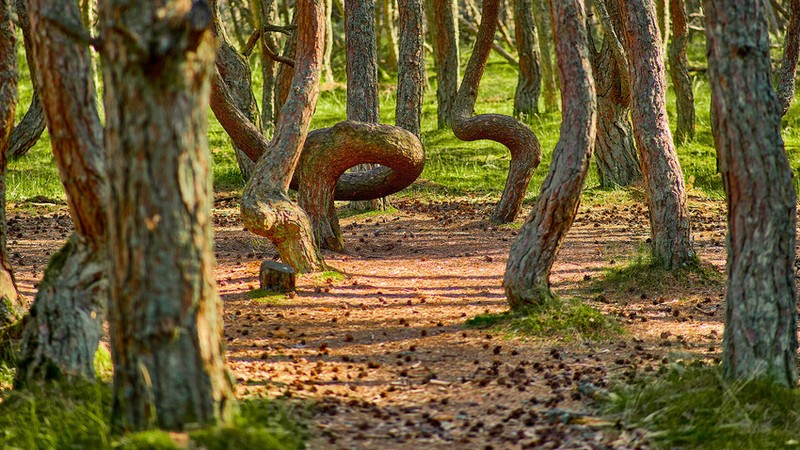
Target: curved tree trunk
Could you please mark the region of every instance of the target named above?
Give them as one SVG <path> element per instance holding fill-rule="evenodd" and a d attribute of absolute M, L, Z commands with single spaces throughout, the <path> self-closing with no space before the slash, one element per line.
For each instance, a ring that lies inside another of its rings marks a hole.
<path fill-rule="evenodd" d="M 257 103 L 252 89 L 251 70 L 248 61 L 230 44 L 219 13 L 216 0 L 210 0 L 210 4 L 214 15 L 214 33 L 220 43 L 216 58 L 216 64 L 222 78 L 227 86 L 238 109 L 260 130 L 262 129 L 260 116 Z M 239 148 L 234 143 L 233 147 L 240 170 L 244 179 L 248 180 L 252 174 L 255 163 Z"/>
<path fill-rule="evenodd" d="M 798 61 L 800 57 L 800 0 L 791 0 L 791 17 L 785 37 L 783 58 L 777 90 L 778 101 L 782 111 L 782 116 L 786 114 L 790 107 L 794 96 L 796 80 L 796 72 Z"/>
<path fill-rule="evenodd" d="M 546 0 L 533 0 L 534 12 L 534 16 L 538 38 L 539 47 L 541 58 L 542 80 L 542 89 L 544 98 L 545 112 L 557 111 L 559 107 L 558 100 L 558 87 L 556 79 L 557 75 L 553 65 L 553 60 L 550 45 L 553 41 L 549 9 Z"/>
<path fill-rule="evenodd" d="M 594 77 L 596 82 L 598 115 L 597 122 L 597 132 L 595 144 L 595 158 L 601 187 L 627 186 L 639 181 L 642 177 L 634 140 L 630 116 L 630 81 L 628 65 L 624 49 L 616 32 L 621 28 L 621 18 L 615 2 L 607 3 L 603 0 L 595 0 L 595 6 L 604 28 L 603 46 L 599 52 L 592 51 L 592 61 Z"/>
<path fill-rule="evenodd" d="M 418 138 L 410 132 L 395 126 L 346 121 L 334 126 L 309 133 L 298 169 L 298 203 L 308 214 L 314 229 L 317 240 L 323 247 L 339 252 L 344 252 L 344 244 L 334 206 L 336 182 L 353 165 L 365 163 L 379 164 L 392 170 L 377 170 L 356 173 L 362 177 L 368 173 L 375 175 L 368 179 L 373 185 L 372 193 L 377 197 L 389 195 L 398 192 L 413 183 L 422 172 L 424 165 L 424 151 Z"/>
<path fill-rule="evenodd" d="M 26 57 L 34 91 L 29 107 L 22 119 L 13 129 L 10 136 L 7 153 L 8 159 L 16 159 L 21 157 L 25 154 L 37 143 L 45 128 L 45 122 L 43 110 L 39 97 L 35 64 L 30 31 L 30 18 L 27 12 L 25 0 L 15 0 L 15 7 L 20 27 L 22 31 Z"/>
<path fill-rule="evenodd" d="M 797 382 L 797 327 L 795 277 L 796 198 L 790 169 L 780 132 L 780 113 L 772 86 L 767 23 L 763 10 L 752 1 L 732 0 L 721 2 L 706 0 L 706 30 L 715 138 L 728 206 L 728 244 L 725 330 L 723 338 L 723 372 L 729 380 L 738 380 L 764 377 L 775 383 L 794 388 Z"/>
<path fill-rule="evenodd" d="M 66 193 L 75 232 L 66 245 L 51 258 L 37 292 L 24 333 L 15 384 L 20 385 L 48 379 L 94 378 L 93 358 L 101 336 L 107 298 L 106 213 L 108 186 L 103 146 L 102 125 L 98 113 L 89 48 L 53 26 L 47 17 L 62 17 L 70 23 L 81 24 L 81 13 L 76 2 L 69 0 L 52 1 L 28 0 L 31 22 L 31 34 L 44 113 L 51 131 L 51 145 Z"/>
<path fill-rule="evenodd" d="M 469 141 L 485 139 L 496 141 L 506 146 L 511 153 L 511 165 L 503 194 L 492 216 L 492 220 L 499 223 L 513 222 L 520 208 L 533 172 L 541 160 L 541 147 L 534 133 L 526 126 L 514 118 L 497 114 L 484 114 L 473 117 L 474 108 L 477 99 L 480 82 L 487 62 L 496 27 L 500 0 L 485 0 L 483 4 L 482 19 L 479 32 L 474 49 L 466 68 L 463 82 L 459 90 L 452 120 L 453 132 L 460 140 Z"/>
<path fill-rule="evenodd" d="M 652 2 L 648 0 L 616 0 L 623 19 L 624 36 L 627 44 L 632 102 L 632 122 L 647 190 L 654 259 L 668 268 L 677 268 L 694 261 L 695 254 L 692 248 L 685 183 L 673 142 L 667 119 L 666 102 L 666 77 L 663 61 L 661 57 L 659 31 Z"/>
<path fill-rule="evenodd" d="M 213 275 L 213 245 L 207 126 L 209 79 L 214 71 L 213 14 L 207 2 L 180 0 L 166 2 L 152 1 L 103 0 L 101 25 L 122 28 L 146 42 L 160 42 L 161 46 L 139 47 L 126 35 L 105 28 L 103 42 L 106 125 L 105 141 L 111 188 L 109 222 L 111 297 L 109 315 L 114 372 L 113 420 L 121 429 L 142 429 L 156 425 L 165 429 L 183 429 L 186 425 L 212 423 L 225 418 L 232 409 L 231 381 L 224 367 L 221 308 Z"/>
<path fill-rule="evenodd" d="M 17 100 L 17 94 L 18 74 L 16 56 L 16 32 L 12 17 L 11 0 L 0 0 L 0 328 L 16 323 L 21 317 L 23 313 L 23 304 L 18 292 L 6 249 L 6 239 L 7 235 L 5 198 L 6 194 L 5 183 L 6 161 L 6 153 L 8 146 L 8 138 L 14 122 Z"/>
<path fill-rule="evenodd" d="M 692 140 L 694 136 L 695 119 L 694 100 L 691 78 L 688 71 L 688 62 L 686 54 L 689 38 L 686 10 L 684 0 L 669 0 L 669 6 L 673 29 L 671 41 L 668 48 L 670 74 L 676 95 L 677 113 L 677 125 L 675 137 L 677 142 L 681 143 Z"/>
<path fill-rule="evenodd" d="M 430 30 L 433 37 L 434 44 L 433 46 L 437 77 L 437 117 L 439 129 L 448 128 L 453 117 L 458 89 L 459 73 L 459 53 L 458 8 L 456 0 L 431 0 L 432 7 L 427 12 Z"/>
<path fill-rule="evenodd" d="M 424 45 L 423 24 L 423 5 L 422 0 L 398 0 L 398 6 L 400 27 L 399 32 L 400 45 L 399 54 L 397 94 L 395 117 L 396 125 L 410 131 L 418 137 L 421 135 L 421 123 L 425 81 L 423 43 Z"/>
<path fill-rule="evenodd" d="M 538 113 L 538 104 L 542 81 L 542 74 L 540 64 L 539 46 L 537 36 L 535 22 L 533 16 L 533 0 L 514 0 L 514 7 L 515 33 L 520 69 L 514 101 L 514 118 L 526 118 Z"/>
<path fill-rule="evenodd" d="M 293 267 L 299 274 L 324 268 L 322 257 L 314 240 L 313 231 L 307 215 L 288 196 L 288 190 L 295 168 L 298 163 L 318 96 L 322 54 L 324 49 L 324 8 L 320 0 L 299 0 L 296 12 L 298 20 L 296 69 L 290 93 L 282 109 L 275 135 L 264 150 L 264 156 L 258 159 L 255 172 L 245 188 L 242 200 L 242 216 L 244 224 L 251 232 L 268 238 L 277 246 L 283 262 Z"/>
<path fill-rule="evenodd" d="M 596 128 L 596 99 L 589 58 L 588 37 L 585 25 L 586 19 L 581 0 L 564 0 L 552 3 L 557 56 L 561 75 L 564 120 L 561 126 L 560 137 L 553 154 L 553 160 L 536 204 L 523 225 L 511 248 L 504 280 L 504 286 L 507 298 L 512 309 L 520 309 L 528 305 L 540 304 L 551 298 L 549 275 L 561 245 L 577 213 L 581 192 L 587 176 Z"/>

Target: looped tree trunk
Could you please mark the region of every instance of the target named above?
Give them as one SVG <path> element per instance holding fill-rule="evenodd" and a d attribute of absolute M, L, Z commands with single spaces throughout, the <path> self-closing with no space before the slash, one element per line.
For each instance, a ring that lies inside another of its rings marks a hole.
<path fill-rule="evenodd" d="M 414 182 L 421 173 L 424 165 L 424 153 L 422 145 L 418 138 L 410 132 L 395 126 L 346 121 L 329 128 L 314 131 L 309 133 L 298 170 L 298 203 L 308 214 L 320 246 L 339 252 L 345 251 L 334 203 L 336 182 L 349 168 L 362 163 L 379 164 L 383 166 L 367 172 L 349 172 L 346 184 L 351 190 L 338 193 L 340 197 L 349 196 L 359 200 L 379 198 L 398 192 Z"/>
<path fill-rule="evenodd" d="M 315 242 L 312 229 L 307 214 L 288 198 L 287 192 L 295 169 L 298 163 L 318 96 L 321 65 L 325 34 L 324 7 L 319 0 L 306 0 L 299 3 L 296 11 L 297 21 L 297 58 L 292 87 L 281 112 L 275 135 L 258 160 L 254 173 L 244 190 L 241 208 L 243 223 L 251 232 L 269 238 L 277 247 L 283 262 L 292 266 L 299 274 L 324 269 L 324 262 Z"/>
<path fill-rule="evenodd" d="M 521 122 L 511 117 L 497 114 L 484 114 L 473 117 L 479 86 L 489 55 L 497 23 L 499 8 L 499 0 L 485 0 L 483 6 L 482 19 L 475 47 L 466 68 L 464 78 L 458 93 L 452 118 L 452 126 L 454 134 L 463 141 L 472 141 L 486 139 L 496 141 L 506 146 L 511 153 L 511 165 L 503 194 L 492 216 L 492 220 L 499 223 L 512 223 L 518 213 L 534 170 L 541 161 L 541 146 L 533 131 Z"/>

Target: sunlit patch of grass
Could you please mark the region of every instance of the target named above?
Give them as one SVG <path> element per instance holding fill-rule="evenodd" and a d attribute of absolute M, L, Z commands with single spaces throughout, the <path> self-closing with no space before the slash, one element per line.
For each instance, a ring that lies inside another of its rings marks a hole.
<path fill-rule="evenodd" d="M 308 275 L 314 280 L 321 282 L 330 283 L 342 281 L 346 280 L 348 278 L 347 274 L 340 271 L 334 268 L 328 267 L 328 270 L 321 272 L 313 273 Z"/>
<path fill-rule="evenodd" d="M 800 446 L 800 391 L 771 384 L 761 380 L 726 382 L 717 367 L 687 367 L 672 365 L 670 370 L 661 377 L 644 379 L 633 385 L 624 384 L 617 387 L 604 406 L 604 411 L 611 416 L 620 419 L 625 425 L 645 429 L 648 437 L 657 448 L 748 449 L 791 448 Z"/>
<path fill-rule="evenodd" d="M 555 298 L 538 305 L 530 306 L 520 311 L 510 311 L 498 314 L 481 314 L 467 321 L 467 326 L 475 328 L 492 328 L 512 336 L 543 337 L 553 337 L 568 340 L 601 340 L 616 336 L 622 333 L 623 329 L 616 320 L 587 305 L 578 299 L 572 299 L 564 300 Z"/>
<path fill-rule="evenodd" d="M 258 302 L 258 303 L 274 305 L 279 304 L 287 299 L 286 294 L 282 293 L 277 293 L 269 290 L 263 289 L 255 289 L 247 292 L 247 297 Z"/>
<path fill-rule="evenodd" d="M 386 209 L 366 210 L 362 210 L 349 207 L 342 207 L 337 209 L 337 214 L 338 218 L 363 218 L 390 215 L 399 211 L 394 207 L 389 205 Z"/>
<path fill-rule="evenodd" d="M 110 353 L 102 343 L 94 354 L 94 366 L 96 377 L 103 382 L 111 382 L 113 375 L 113 364 Z"/>

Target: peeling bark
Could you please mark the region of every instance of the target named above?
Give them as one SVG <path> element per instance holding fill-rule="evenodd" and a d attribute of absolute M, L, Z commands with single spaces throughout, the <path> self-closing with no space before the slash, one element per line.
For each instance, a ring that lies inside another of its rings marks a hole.
<path fill-rule="evenodd" d="M 511 165 L 503 194 L 492 216 L 492 220 L 499 223 L 513 222 L 520 208 L 533 172 L 541 160 L 541 147 L 534 133 L 526 126 L 514 118 L 497 114 L 483 114 L 473 117 L 474 108 L 477 99 L 480 82 L 489 56 L 496 26 L 500 0 L 485 0 L 483 4 L 482 18 L 479 34 L 472 54 L 465 70 L 464 79 L 459 91 L 452 119 L 453 132 L 460 140 L 469 141 L 485 139 L 496 141 L 506 146 L 511 153 Z"/>
<path fill-rule="evenodd" d="M 596 98 L 589 59 L 588 36 L 585 26 L 586 18 L 581 0 L 552 1 L 556 51 L 559 65 L 564 118 L 561 126 L 560 137 L 553 154 L 553 160 L 536 204 L 523 225 L 511 248 L 504 280 L 505 293 L 512 309 L 520 309 L 526 306 L 540 304 L 552 298 L 549 282 L 549 275 L 561 245 L 575 217 L 579 206 L 581 192 L 587 176 L 596 130 Z"/>
<path fill-rule="evenodd" d="M 269 238 L 278 248 L 282 261 L 292 266 L 299 274 L 324 269 L 324 263 L 314 240 L 313 231 L 307 215 L 288 196 L 288 188 L 301 154 L 318 96 L 322 54 L 324 47 L 324 7 L 320 0 L 299 0 L 296 12 L 297 22 L 297 53 L 295 73 L 291 90 L 281 112 L 275 135 L 264 151 L 264 156 L 258 159 L 255 172 L 245 188 L 242 200 L 242 218 L 245 225 L 251 232 Z"/>
<path fill-rule="evenodd" d="M 688 21 L 684 0 L 669 0 L 670 15 L 672 19 L 672 40 L 669 45 L 668 51 L 670 74 L 676 95 L 677 115 L 676 142 L 682 143 L 694 139 L 695 120 L 694 97 L 692 89 L 692 82 L 688 70 L 688 62 L 686 52 L 689 40 Z"/>
<path fill-rule="evenodd" d="M 632 121 L 647 191 L 653 254 L 654 259 L 668 268 L 678 268 L 695 260 L 690 234 L 690 222 L 687 207 L 687 197 L 684 179 L 678 160 L 668 123 L 666 107 L 666 75 L 660 50 L 661 46 L 655 12 L 652 2 L 648 0 L 616 0 L 623 19 L 623 34 L 625 38 L 631 83 L 632 111 Z"/>
<path fill-rule="evenodd" d="M 515 0 L 514 6 L 515 33 L 520 69 L 514 101 L 514 117 L 518 118 L 529 117 L 539 113 L 538 104 L 542 81 L 542 74 L 540 64 L 539 46 L 533 14 L 533 0 Z"/>
<path fill-rule="evenodd" d="M 796 80 L 796 72 L 798 61 L 800 57 L 800 0 L 791 0 L 791 17 L 785 37 L 783 58 L 777 90 L 777 94 L 778 100 L 783 116 L 788 112 L 794 97 Z"/>
<path fill-rule="evenodd" d="M 154 426 L 170 430 L 182 430 L 188 425 L 214 423 L 229 417 L 233 403 L 231 380 L 224 367 L 221 308 L 213 274 L 213 233 L 207 128 L 209 80 L 214 71 L 213 16 L 208 2 L 184 0 L 156 1 L 101 0 L 104 65 L 106 126 L 105 139 L 111 193 L 108 211 L 111 294 L 109 313 L 114 374 L 113 422 L 122 429 L 142 429 Z M 127 33 L 118 33 L 120 27 L 141 40 L 132 40 Z M 140 42 L 159 44 L 139 46 Z"/>
<path fill-rule="evenodd" d="M 706 0 L 706 31 L 714 126 L 714 134 L 728 207 L 727 262 L 728 279 L 722 364 L 724 375 L 730 380 L 765 378 L 775 383 L 795 388 L 798 379 L 796 298 L 794 269 L 796 228 L 796 198 L 791 171 L 780 132 L 780 110 L 772 87 L 767 22 L 764 11 L 751 1 L 733 0 L 722 2 Z"/>

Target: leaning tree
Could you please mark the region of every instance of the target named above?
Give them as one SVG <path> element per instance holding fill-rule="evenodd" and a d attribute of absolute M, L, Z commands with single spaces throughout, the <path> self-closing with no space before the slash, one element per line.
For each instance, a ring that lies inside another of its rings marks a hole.
<path fill-rule="evenodd" d="M 654 260 L 668 268 L 677 268 L 694 261 L 695 255 L 691 242 L 686 187 L 669 127 L 666 105 L 666 77 L 661 48 L 661 40 L 653 2 L 649 0 L 615 0 L 623 19 L 621 23 L 627 51 L 631 88 L 632 121 L 647 193 L 653 253 Z"/>
<path fill-rule="evenodd" d="M 526 306 L 540 304 L 552 298 L 549 283 L 549 275 L 561 245 L 577 213 L 581 194 L 587 175 L 596 132 L 596 95 L 589 58 L 588 35 L 585 24 L 585 14 L 581 0 L 552 1 L 554 34 L 556 38 L 556 53 L 560 72 L 563 118 L 559 140 L 554 150 L 549 172 L 543 183 L 537 202 L 527 218 L 512 246 L 503 283 L 509 304 L 514 309 L 520 309 Z"/>
<path fill-rule="evenodd" d="M 723 372 L 731 380 L 764 377 L 775 383 L 796 387 L 798 375 L 795 271 L 796 199 L 791 170 L 780 133 L 781 110 L 772 86 L 767 20 L 758 2 L 744 0 L 729 0 L 725 2 L 706 0 L 706 31 L 714 126 L 714 135 L 728 208 L 728 244 L 725 328 L 723 339 Z"/>
<path fill-rule="evenodd" d="M 142 429 L 155 425 L 167 429 L 184 429 L 187 425 L 213 423 L 227 417 L 233 403 L 231 380 L 224 368 L 221 307 L 213 274 L 214 264 L 207 117 L 210 80 L 214 72 L 213 12 L 206 1 L 172 0 L 129 1 L 125 0 L 101 0 L 102 45 L 106 123 L 105 140 L 110 189 L 108 216 L 108 236 L 110 259 L 110 292 L 109 317 L 114 374 L 114 400 L 112 414 L 117 425 L 125 429 Z M 299 1 L 299 7 L 309 9 L 309 5 Z"/>
<path fill-rule="evenodd" d="M 518 213 L 534 170 L 541 162 L 541 147 L 533 131 L 520 121 L 508 116 L 497 114 L 484 114 L 473 116 L 481 79 L 485 70 L 495 33 L 499 10 L 499 0 L 486 0 L 483 4 L 482 19 L 472 54 L 468 62 L 452 114 L 452 125 L 454 134 L 461 140 L 470 141 L 486 139 L 498 142 L 506 146 L 511 154 L 510 169 L 502 196 L 492 215 L 492 221 L 499 223 L 512 223 Z"/>

